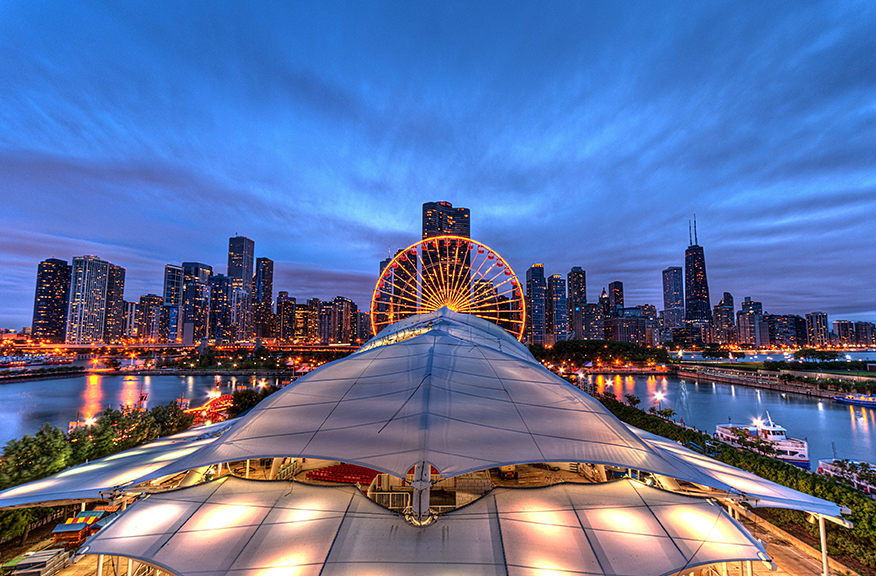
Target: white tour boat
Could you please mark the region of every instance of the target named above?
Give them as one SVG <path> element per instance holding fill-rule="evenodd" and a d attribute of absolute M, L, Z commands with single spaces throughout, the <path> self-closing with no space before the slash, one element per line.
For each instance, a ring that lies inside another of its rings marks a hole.
<path fill-rule="evenodd" d="M 716 438 L 736 447 L 744 447 L 739 438 L 739 430 L 744 430 L 751 439 L 759 438 L 772 445 L 776 452 L 770 456 L 809 470 L 808 441 L 788 437 L 786 428 L 774 424 L 767 411 L 767 422 L 758 419 L 748 426 L 743 425 L 721 424 L 716 427 Z"/>

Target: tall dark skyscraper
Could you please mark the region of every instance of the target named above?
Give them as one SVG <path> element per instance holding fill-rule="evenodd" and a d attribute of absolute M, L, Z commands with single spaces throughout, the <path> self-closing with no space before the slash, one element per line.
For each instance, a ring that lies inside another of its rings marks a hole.
<path fill-rule="evenodd" d="M 273 314 L 272 310 L 273 292 L 273 261 L 267 258 L 256 258 L 255 273 L 253 280 L 253 291 L 252 302 L 254 329 L 256 338 L 268 338 L 272 336 Z"/>
<path fill-rule="evenodd" d="M 609 317 L 623 317 L 624 301 L 624 296 L 623 283 L 620 281 L 614 281 L 608 285 L 609 313 Z"/>
<path fill-rule="evenodd" d="M 209 330 L 210 338 L 214 339 L 216 343 L 224 344 L 233 342 L 234 328 L 232 324 L 232 307 L 233 289 L 232 280 L 224 275 L 218 274 L 210 277 L 209 282 L 211 294 L 211 304 Z"/>
<path fill-rule="evenodd" d="M 468 208 L 454 208 L 451 203 L 443 201 L 423 203 L 422 227 L 423 239 L 436 236 L 447 235 L 455 235 L 470 238 L 470 213 Z"/>
<path fill-rule="evenodd" d="M 238 236 L 229 239 L 227 275 L 232 285 L 232 322 L 234 326 L 234 341 L 247 341 L 253 334 L 253 322 L 252 313 L 254 241 L 246 237 Z"/>
<path fill-rule="evenodd" d="M 696 223 L 694 220 L 693 234 L 690 245 L 685 252 L 685 320 L 690 323 L 704 324 L 711 322 L 711 309 L 703 248 L 699 246 L 696 234 Z"/>
<path fill-rule="evenodd" d="M 683 325 L 685 317 L 684 314 L 684 290 L 683 269 L 680 267 L 670 267 L 662 271 L 663 281 L 664 323 L 664 327 L 668 329 L 679 327 Z"/>
<path fill-rule="evenodd" d="M 545 331 L 546 329 L 545 344 L 552 345 L 559 341 L 568 340 L 568 307 L 566 293 L 566 282 L 559 273 L 550 276 L 547 280 Z"/>
<path fill-rule="evenodd" d="M 585 334 L 584 323 L 585 305 L 587 304 L 586 295 L 586 272 L 580 267 L 573 267 L 567 275 L 568 295 L 567 299 L 569 312 L 570 335 L 572 339 L 583 339 Z"/>
<path fill-rule="evenodd" d="M 39 264 L 37 276 L 32 326 L 32 336 L 33 340 L 57 343 L 63 343 L 65 339 L 68 303 L 72 268 L 66 261 L 57 259 L 47 259 Z"/>
<path fill-rule="evenodd" d="M 546 321 L 546 283 L 543 264 L 533 264 L 526 272 L 526 285 L 527 291 L 526 298 L 527 334 L 530 344 L 545 345 Z"/>
<path fill-rule="evenodd" d="M 104 332 L 104 341 L 108 343 L 120 341 L 124 337 L 125 327 L 125 311 L 124 290 L 126 269 L 117 265 L 109 264 L 107 270 L 107 281 L 106 306 Z"/>
<path fill-rule="evenodd" d="M 295 338 L 296 297 L 290 297 L 286 291 L 279 291 L 277 299 L 276 306 L 275 337 L 277 341 L 284 342 L 292 342 Z"/>

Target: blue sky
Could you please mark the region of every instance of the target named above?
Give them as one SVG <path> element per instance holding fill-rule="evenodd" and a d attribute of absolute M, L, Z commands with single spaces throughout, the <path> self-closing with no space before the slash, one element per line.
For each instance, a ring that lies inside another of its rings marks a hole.
<path fill-rule="evenodd" d="M 612 280 L 624 281 L 627 304 L 662 304 L 660 271 L 681 264 L 688 241 L 688 218 L 697 213 L 700 245 L 704 245 L 713 305 L 724 291 L 761 301 L 771 314 L 826 311 L 832 319 L 876 320 L 876 242 L 876 4 L 868 2 L 560 2 L 541 3 L 401 2 L 41 2 L 4 0 L 0 13 L 0 327 L 30 325 L 37 264 L 45 258 L 95 254 L 127 268 L 126 300 L 161 290 L 163 264 L 199 260 L 225 271 L 227 238 L 239 233 L 255 240 L 256 255 L 275 259 L 275 288 L 302 298 L 347 295 L 366 308 L 382 257 L 419 238 L 422 202 L 444 200 L 472 209 L 472 236 L 498 250 L 522 277 L 530 264 L 544 261 L 547 273 L 566 273 L 574 265 L 586 269 L 590 301 Z"/>

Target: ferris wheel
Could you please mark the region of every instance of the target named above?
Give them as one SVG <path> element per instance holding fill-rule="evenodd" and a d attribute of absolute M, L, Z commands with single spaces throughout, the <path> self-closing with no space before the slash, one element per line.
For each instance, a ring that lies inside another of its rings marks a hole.
<path fill-rule="evenodd" d="M 465 237 L 447 235 L 424 239 L 398 252 L 382 270 L 373 293 L 370 311 L 373 333 L 377 333 L 388 325 L 415 314 L 431 312 L 446 307 L 457 312 L 474 315 L 493 322 L 507 330 L 517 338 L 522 339 L 525 322 L 525 307 L 522 289 L 516 275 L 506 261 L 488 246 Z"/>

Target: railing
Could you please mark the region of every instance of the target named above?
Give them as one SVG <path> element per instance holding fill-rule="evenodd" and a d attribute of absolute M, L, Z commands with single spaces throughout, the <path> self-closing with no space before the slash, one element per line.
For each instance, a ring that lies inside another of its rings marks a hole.
<path fill-rule="evenodd" d="M 411 507 L 411 493 L 407 492 L 373 492 L 371 495 L 376 503 L 391 510 L 402 512 Z"/>
<path fill-rule="evenodd" d="M 276 479 L 281 480 L 285 480 L 290 478 L 294 476 L 299 471 L 300 465 L 299 460 L 293 460 L 293 462 L 284 466 L 279 470 L 277 474 Z"/>

